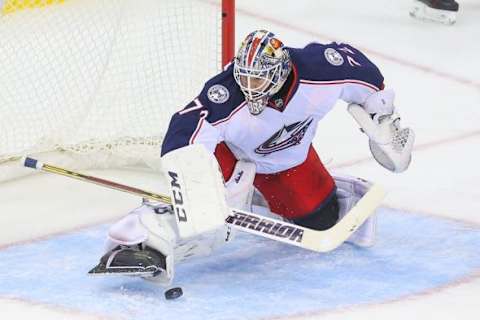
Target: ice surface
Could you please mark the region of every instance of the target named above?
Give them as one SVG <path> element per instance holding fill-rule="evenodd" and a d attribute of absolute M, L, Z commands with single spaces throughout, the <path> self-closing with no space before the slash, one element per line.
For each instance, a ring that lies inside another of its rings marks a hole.
<path fill-rule="evenodd" d="M 370 249 L 361 249 L 347 244 L 328 254 L 318 254 L 246 234 L 240 234 L 236 240 L 211 256 L 194 260 L 178 267 L 174 286 L 183 286 L 185 295 L 176 301 L 166 301 L 163 296 L 164 289 L 142 279 L 119 276 L 93 277 L 85 274 L 103 253 L 99 244 L 103 241 L 107 226 L 103 225 L 31 243 L 11 246 L 0 252 L 0 294 L 21 299 L 59 306 L 72 310 L 116 318 L 149 320 L 153 314 L 172 319 L 198 320 L 205 319 L 261 319 L 299 314 L 320 312 L 363 304 L 379 303 L 430 290 L 465 278 L 474 270 L 480 267 L 480 256 L 477 252 L 480 245 L 480 230 L 461 223 L 385 208 L 378 210 L 379 234 L 377 245 Z"/>
<path fill-rule="evenodd" d="M 148 314 L 164 319 L 162 312 L 178 315 L 178 319 L 209 318 L 208 310 L 218 319 L 272 318 L 293 319 L 383 319 L 478 319 L 480 288 L 479 243 L 480 207 L 479 180 L 480 110 L 479 53 L 480 25 L 480 7 L 477 0 L 462 0 L 457 23 L 452 27 L 413 20 L 408 15 L 409 1 L 346 1 L 290 0 L 270 1 L 238 0 L 237 41 L 253 29 L 267 28 L 277 33 L 288 45 L 299 46 L 309 42 L 336 40 L 350 43 L 362 49 L 381 69 L 386 79 L 386 86 L 396 89 L 398 106 L 404 124 L 412 126 L 418 135 L 411 169 L 400 175 L 388 173 L 371 160 L 365 139 L 345 110 L 346 105 L 340 102 L 319 126 L 315 146 L 328 166 L 344 173 L 362 176 L 385 186 L 389 192 L 384 204 L 402 211 L 381 209 L 379 243 L 372 250 L 359 250 L 347 245 L 328 255 L 319 255 L 245 235 L 214 256 L 179 267 L 177 281 L 186 291 L 181 300 L 165 303 L 162 290 L 134 279 L 90 279 L 85 274 L 101 253 L 103 226 L 0 250 L 0 263 L 5 271 L 0 277 L 0 298 L 0 313 L 0 317 L 35 319 L 97 318 L 104 314 L 108 318 L 141 319 Z M 41 176 L 0 185 L 0 244 L 7 244 L 102 222 L 118 217 L 139 202 L 133 197 L 67 181 L 63 178 Z M 97 175 L 155 190 L 155 175 L 96 171 Z M 406 212 L 424 212 L 426 216 Z"/>

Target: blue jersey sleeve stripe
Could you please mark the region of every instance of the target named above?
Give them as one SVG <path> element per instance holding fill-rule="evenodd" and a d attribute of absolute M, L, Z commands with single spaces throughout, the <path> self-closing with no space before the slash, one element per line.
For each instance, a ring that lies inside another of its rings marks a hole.
<path fill-rule="evenodd" d="M 189 112 L 203 108 L 203 106 L 199 99 L 197 98 L 195 99 L 194 100 L 194 106 L 190 107 L 191 108 L 186 108 L 178 112 L 181 115 L 183 115 Z"/>
<path fill-rule="evenodd" d="M 239 111 L 244 107 L 246 106 L 246 102 L 244 101 L 230 113 L 227 117 L 216 121 L 210 124 L 213 126 L 219 125 L 220 124 L 229 120 Z"/>
<path fill-rule="evenodd" d="M 379 91 L 381 89 L 376 86 L 370 83 L 364 81 L 352 79 L 339 80 L 329 81 L 323 81 L 305 80 L 301 79 L 300 82 L 301 83 L 317 85 L 332 85 L 343 84 L 347 84 L 349 83 L 362 85 L 367 87 L 375 91 Z"/>
<path fill-rule="evenodd" d="M 162 156 L 167 153 L 171 151 L 188 145 L 194 132 L 198 125 L 200 118 L 201 111 L 195 110 L 184 114 L 176 113 L 172 117 L 168 129 L 162 144 L 161 151 Z"/>

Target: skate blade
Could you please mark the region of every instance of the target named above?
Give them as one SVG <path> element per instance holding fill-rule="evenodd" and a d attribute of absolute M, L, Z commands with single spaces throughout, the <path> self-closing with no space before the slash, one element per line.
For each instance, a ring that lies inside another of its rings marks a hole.
<path fill-rule="evenodd" d="M 456 20 L 456 12 L 452 11 L 440 10 L 431 8 L 426 5 L 422 3 L 418 3 L 416 2 L 412 8 L 409 13 L 411 17 L 421 20 L 426 21 L 440 23 L 447 25 L 451 25 L 455 24 Z"/>
<path fill-rule="evenodd" d="M 106 268 L 102 265 L 98 265 L 89 271 L 88 275 L 94 276 L 117 275 L 138 276 L 145 277 L 153 277 L 159 274 L 164 271 L 156 266 L 140 267 L 110 267 Z"/>

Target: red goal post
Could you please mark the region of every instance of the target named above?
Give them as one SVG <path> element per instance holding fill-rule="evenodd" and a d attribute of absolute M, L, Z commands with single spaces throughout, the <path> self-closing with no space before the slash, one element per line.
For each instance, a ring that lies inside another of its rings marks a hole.
<path fill-rule="evenodd" d="M 61 160 L 56 163 L 76 168 L 120 166 L 137 162 L 148 163 L 159 156 L 160 145 L 171 115 L 182 107 L 200 91 L 204 82 L 233 58 L 235 45 L 235 0 L 0 0 L 0 59 L 2 67 L 0 78 L 0 181 L 17 177 L 16 160 L 25 155 L 33 155 L 44 161 Z M 27 172 L 20 168 L 20 175 Z"/>
<path fill-rule="evenodd" d="M 234 55 L 235 41 L 235 0 L 222 0 L 222 65 L 226 65 L 230 62 Z"/>

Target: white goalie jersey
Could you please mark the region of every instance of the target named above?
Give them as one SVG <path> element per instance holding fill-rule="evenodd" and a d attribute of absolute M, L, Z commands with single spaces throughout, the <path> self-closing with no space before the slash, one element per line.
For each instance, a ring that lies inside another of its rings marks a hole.
<path fill-rule="evenodd" d="M 318 124 L 340 99 L 350 103 L 364 104 L 368 97 L 383 88 L 383 76 L 375 65 L 358 50 L 348 45 L 333 43 L 326 45 L 311 43 L 303 49 L 287 48 L 291 56 L 293 68 L 282 89 L 270 99 L 268 106 L 261 114 L 255 115 L 250 114 L 243 94 L 233 77 L 233 65 L 228 66 L 224 71 L 207 82 L 200 95 L 184 108 L 173 116 L 162 147 L 162 155 L 174 150 L 190 144 L 201 143 L 212 153 L 218 143 L 224 141 L 238 159 L 255 163 L 258 173 L 273 173 L 289 169 L 305 161 Z"/>

